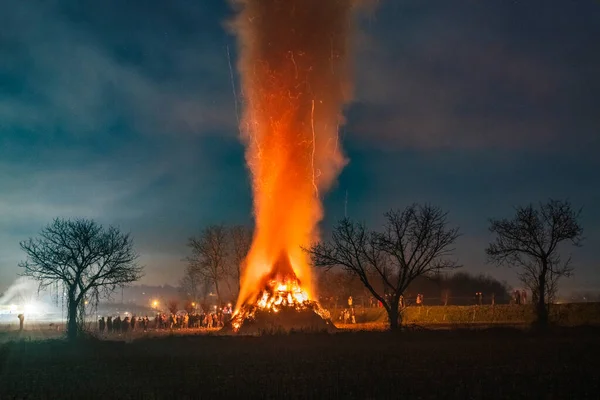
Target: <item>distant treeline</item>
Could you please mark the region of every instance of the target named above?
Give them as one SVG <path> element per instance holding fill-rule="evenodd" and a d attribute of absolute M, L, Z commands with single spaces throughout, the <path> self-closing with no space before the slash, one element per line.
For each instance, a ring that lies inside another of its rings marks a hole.
<path fill-rule="evenodd" d="M 505 283 L 485 275 L 475 275 L 465 272 L 459 272 L 452 274 L 429 277 L 419 277 L 410 285 L 404 297 L 408 305 L 413 304 L 417 295 L 422 293 L 424 305 L 465 305 L 478 304 L 479 300 L 475 294 L 481 291 L 483 304 L 490 304 L 493 295 L 495 304 L 508 304 L 511 299 L 511 288 Z M 361 306 L 371 306 L 371 296 L 360 281 L 354 277 L 342 272 L 332 270 L 327 272 L 315 271 L 316 288 L 320 299 L 324 306 L 332 308 L 346 307 L 348 297 L 352 296 L 354 305 Z M 141 306 L 152 306 L 153 301 L 157 301 L 162 308 L 166 308 L 167 302 L 179 300 L 182 309 L 187 298 L 180 288 L 167 285 L 161 286 L 134 285 L 117 292 L 108 303 L 114 303 L 137 304 Z"/>
<path fill-rule="evenodd" d="M 511 289 L 505 282 L 501 282 L 490 276 L 482 275 L 475 275 L 465 272 L 458 272 L 450 275 L 441 275 L 429 277 L 422 276 L 415 279 L 408 288 L 404 296 L 405 302 L 409 305 L 414 304 L 417 294 L 423 294 L 423 305 L 470 305 L 479 303 L 478 293 L 481 293 L 481 304 L 491 304 L 493 299 L 495 304 L 508 304 L 511 300 Z M 332 271 L 322 272 L 317 276 L 320 301 L 327 307 L 334 308 L 342 308 L 347 306 L 348 297 L 353 296 L 353 305 L 367 307 L 374 306 L 372 297 L 359 280 L 342 272 Z"/>

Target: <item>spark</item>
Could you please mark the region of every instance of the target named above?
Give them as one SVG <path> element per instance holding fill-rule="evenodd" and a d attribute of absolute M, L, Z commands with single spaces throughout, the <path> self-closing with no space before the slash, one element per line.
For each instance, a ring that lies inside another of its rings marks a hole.
<path fill-rule="evenodd" d="M 331 36 L 329 37 L 330 41 L 330 63 L 331 71 L 332 75 L 335 74 L 334 67 L 334 56 L 333 41 L 333 37 Z"/>
<path fill-rule="evenodd" d="M 289 51 L 291 60 L 294 65 L 295 75 L 295 79 L 298 79 L 298 70 L 296 62 L 294 57 L 294 53 L 291 51 Z"/>
<path fill-rule="evenodd" d="M 334 156 L 338 154 L 339 138 L 339 119 L 336 124 L 336 128 L 334 138 L 335 138 L 334 155 Z"/>
<path fill-rule="evenodd" d="M 229 45 L 226 46 L 226 47 L 230 77 L 232 87 L 232 91 L 234 99 L 235 111 L 238 129 L 241 137 L 240 119 L 239 114 L 239 110 L 237 98 L 237 92 L 235 86 L 234 76 L 233 71 L 231 59 L 229 47 Z"/>
<path fill-rule="evenodd" d="M 348 196 L 348 190 L 346 190 L 344 206 L 344 216 L 346 219 L 348 215 L 347 212 Z"/>
<path fill-rule="evenodd" d="M 312 174 L 312 182 L 315 192 L 316 197 L 320 197 L 319 196 L 318 188 L 316 184 L 315 171 L 315 160 L 316 144 L 316 140 L 314 124 L 314 118 L 315 102 L 313 98 L 311 109 L 311 118 L 312 140 L 312 154 L 311 158 Z"/>

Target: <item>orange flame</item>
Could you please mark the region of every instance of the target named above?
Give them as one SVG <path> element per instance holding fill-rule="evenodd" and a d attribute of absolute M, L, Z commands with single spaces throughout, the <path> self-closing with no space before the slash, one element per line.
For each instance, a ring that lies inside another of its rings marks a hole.
<path fill-rule="evenodd" d="M 349 72 L 347 61 L 354 0 L 236 0 L 240 8 L 233 25 L 239 40 L 239 68 L 245 104 L 241 127 L 247 146 L 246 158 L 252 177 L 256 226 L 252 246 L 246 259 L 236 310 L 245 304 L 270 301 L 275 297 L 268 295 L 266 299 L 258 298 L 272 282 L 286 289 L 286 294 L 281 296 L 281 302 L 288 296 L 308 299 L 314 296 L 309 261 L 301 248 L 309 246 L 318 236 L 317 224 L 324 217 L 320 195 L 330 187 L 345 164 L 345 160 L 338 145 L 338 127 L 343 121 L 341 113 L 344 104 L 350 99 Z"/>

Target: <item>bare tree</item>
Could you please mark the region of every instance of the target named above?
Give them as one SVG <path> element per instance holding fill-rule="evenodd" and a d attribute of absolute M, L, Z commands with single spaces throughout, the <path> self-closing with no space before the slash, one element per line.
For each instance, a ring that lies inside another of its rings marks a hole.
<path fill-rule="evenodd" d="M 326 268 L 319 269 L 316 279 L 318 286 L 319 302 L 327 308 L 336 309 L 339 307 L 346 308 L 348 297 L 353 296 L 353 305 L 364 305 L 369 304 L 369 301 L 372 296 L 370 292 L 355 274 L 350 274 L 340 267 Z"/>
<path fill-rule="evenodd" d="M 176 299 L 172 299 L 167 302 L 167 307 L 170 313 L 173 314 L 177 313 L 179 305 L 179 301 Z"/>
<path fill-rule="evenodd" d="M 569 201 L 551 200 L 546 203 L 540 203 L 538 208 L 531 204 L 524 207 L 515 207 L 516 215 L 511 219 L 491 219 L 489 231 L 496 235 L 495 241 L 489 245 L 486 251 L 489 261 L 499 265 L 516 266 L 519 270 L 519 276 L 522 281 L 532 292 L 536 305 L 537 323 L 542 327 L 548 324 L 548 309 L 549 299 L 556 291 L 558 279 L 570 276 L 573 270 L 570 254 L 566 259 L 562 258 L 559 245 L 566 241 L 575 246 L 581 246 L 583 231 L 579 221 L 581 210 L 573 210 Z"/>
<path fill-rule="evenodd" d="M 179 282 L 179 291 L 185 298 L 190 299 L 194 302 L 196 302 L 199 300 L 201 293 L 201 289 L 203 282 L 203 278 L 198 272 L 198 271 L 189 264 L 186 267 L 184 275 Z"/>
<path fill-rule="evenodd" d="M 188 300 L 184 302 L 183 310 L 184 309 L 188 314 L 192 314 L 196 310 L 197 302 Z"/>
<path fill-rule="evenodd" d="M 374 297 L 382 303 L 388 314 L 391 330 L 397 330 L 401 316 L 399 312 L 399 300 L 410 283 L 417 277 L 430 274 L 440 270 L 456 268 L 455 264 L 446 259 L 453 251 L 452 245 L 459 235 L 458 228 L 448 228 L 447 214 L 438 208 L 428 205 L 418 205 L 414 204 L 401 211 L 393 210 L 385 214 L 386 219 L 383 232 L 368 231 L 364 225 L 345 218 L 334 227 L 331 239 L 315 245 L 308 251 L 315 266 L 329 268 L 339 265 L 348 272 L 357 276 Z"/>
<path fill-rule="evenodd" d="M 241 278 L 244 267 L 244 261 L 250 249 L 252 238 L 252 231 L 245 226 L 241 225 L 235 225 L 229 229 L 230 242 L 231 248 L 231 264 L 229 273 L 236 283 L 236 288 L 239 293 Z"/>
<path fill-rule="evenodd" d="M 217 297 L 217 302 L 221 302 L 220 282 L 227 278 L 227 259 L 228 255 L 227 236 L 226 228 L 222 225 L 212 225 L 203 230 L 202 234 L 197 238 L 193 237 L 189 239 L 188 245 L 192 251 L 192 256 L 188 257 L 188 261 L 190 268 L 202 278 L 209 282 L 215 289 Z"/>
<path fill-rule="evenodd" d="M 39 236 L 20 243 L 21 248 L 26 252 L 27 259 L 18 265 L 23 269 L 22 275 L 36 279 L 43 288 L 59 281 L 66 287 L 68 305 L 67 324 L 67 335 L 70 340 L 75 339 L 81 331 L 84 323 L 84 304 L 87 296 L 93 296 L 97 299 L 100 294 L 108 296 L 118 287 L 138 280 L 142 275 L 142 267 L 137 264 L 138 254 L 134 251 L 132 238 L 113 227 L 106 229 L 92 220 L 82 219 L 70 220 L 56 219 L 40 231 Z"/>

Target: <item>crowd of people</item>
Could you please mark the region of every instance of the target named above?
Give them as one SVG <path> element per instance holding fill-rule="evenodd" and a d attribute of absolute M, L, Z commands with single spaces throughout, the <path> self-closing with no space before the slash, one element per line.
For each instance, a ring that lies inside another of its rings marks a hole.
<path fill-rule="evenodd" d="M 204 328 L 219 328 L 224 326 L 232 317 L 232 312 L 231 307 L 225 307 L 214 312 L 169 313 L 159 312 L 151 320 L 147 315 L 143 317 L 132 316 L 101 317 L 98 322 L 98 328 L 101 333 L 125 333 L 130 331 L 154 329 L 158 330 L 173 329 Z M 352 295 L 347 300 L 348 307 L 342 310 L 339 316 L 339 322 L 346 324 L 352 324 L 356 323 L 356 317 Z M 527 304 L 527 292 L 524 290 L 515 290 L 512 294 L 511 304 Z M 423 294 L 417 294 L 415 301 L 416 306 L 423 306 Z M 382 307 L 382 303 L 371 298 L 370 307 Z M 476 303 L 482 304 L 482 292 L 475 293 Z M 399 308 L 402 309 L 406 306 L 403 295 L 399 298 Z M 492 296 L 492 304 L 494 304 L 494 296 Z M 21 323 L 22 327 L 22 320 L 20 315 Z"/>
<path fill-rule="evenodd" d="M 524 290 L 520 290 L 516 289 L 513 293 L 513 296 L 511 300 L 513 304 L 515 304 L 522 305 L 527 304 L 527 292 Z"/>
<path fill-rule="evenodd" d="M 351 324 L 349 323 L 355 324 L 356 322 L 356 317 L 355 313 L 354 308 L 345 308 L 340 314 L 339 318 L 339 322 L 346 324 Z"/>
<path fill-rule="evenodd" d="M 115 317 L 101 317 L 98 322 L 98 328 L 100 333 L 125 333 L 135 331 L 147 331 L 150 329 L 160 330 L 171 329 L 206 328 L 217 328 L 222 327 L 230 320 L 231 316 L 230 312 L 220 310 L 216 312 L 206 312 L 198 313 L 194 312 L 188 313 L 158 313 L 151 319 L 147 315 L 143 317 L 131 316 L 126 316 L 122 318 L 119 315 Z"/>
<path fill-rule="evenodd" d="M 114 317 L 110 316 L 105 319 L 105 317 L 101 317 L 98 322 L 98 328 L 101 333 L 107 332 L 108 333 L 125 333 L 129 331 L 142 330 L 147 331 L 150 325 L 150 320 L 148 316 L 142 317 L 131 316 L 133 317 L 125 316 L 123 319 L 119 316 Z"/>
<path fill-rule="evenodd" d="M 356 318 L 353 304 L 353 300 L 352 296 L 349 296 L 348 301 L 347 299 L 348 308 L 346 308 L 340 313 L 339 317 L 339 321 L 345 324 L 354 323 L 352 324 L 356 323 Z"/>

